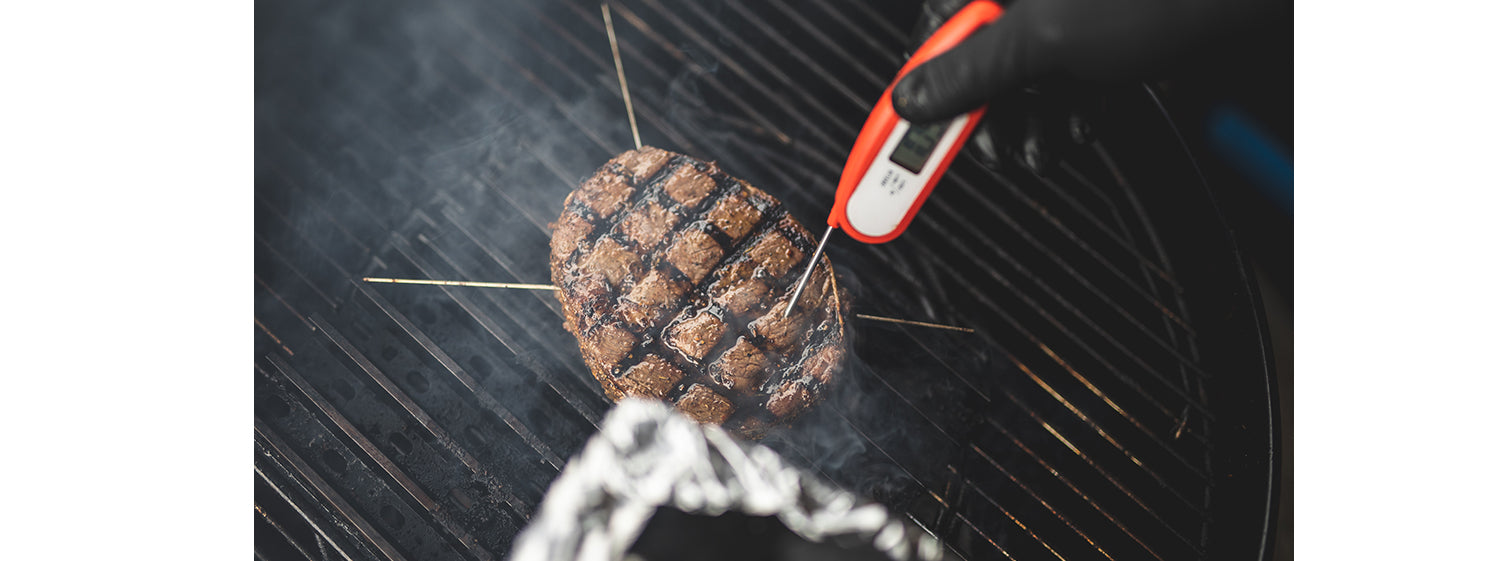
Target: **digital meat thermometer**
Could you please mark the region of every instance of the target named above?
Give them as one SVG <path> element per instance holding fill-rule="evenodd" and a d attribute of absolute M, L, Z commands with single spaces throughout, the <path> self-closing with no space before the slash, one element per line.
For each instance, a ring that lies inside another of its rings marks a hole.
<path fill-rule="evenodd" d="M 790 315 L 834 229 L 842 228 L 854 239 L 867 243 L 883 243 L 893 240 L 904 231 L 984 114 L 987 105 L 948 121 L 916 126 L 898 116 L 892 107 L 892 88 L 913 68 L 954 47 L 980 27 L 991 23 L 1002 15 L 1004 9 L 990 0 L 980 0 L 969 4 L 946 22 L 913 54 L 881 96 L 859 134 L 843 170 L 827 229 L 794 291 L 784 317 Z"/>

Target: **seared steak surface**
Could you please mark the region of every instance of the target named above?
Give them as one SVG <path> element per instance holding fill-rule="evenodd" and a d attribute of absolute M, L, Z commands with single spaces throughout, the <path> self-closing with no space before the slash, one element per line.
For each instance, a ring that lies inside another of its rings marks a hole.
<path fill-rule="evenodd" d="M 566 198 L 551 241 L 551 274 L 565 313 L 565 327 L 578 338 L 584 360 L 611 399 L 635 396 L 666 400 L 699 422 L 720 424 L 755 439 L 771 426 L 788 421 L 820 398 L 842 364 L 847 298 L 839 291 L 826 256 L 821 259 L 791 318 L 781 318 L 792 290 L 817 241 L 768 194 L 721 171 L 716 164 L 646 146 L 614 157 Z"/>

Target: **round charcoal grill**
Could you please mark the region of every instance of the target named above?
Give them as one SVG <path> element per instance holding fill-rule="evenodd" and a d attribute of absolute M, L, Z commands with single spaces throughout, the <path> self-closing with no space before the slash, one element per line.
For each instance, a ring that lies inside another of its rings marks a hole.
<path fill-rule="evenodd" d="M 551 292 L 363 284 L 362 276 L 547 283 L 548 229 L 565 195 L 611 156 L 634 146 L 599 5 L 588 2 L 332 1 L 257 3 L 255 411 L 257 552 L 259 558 L 487 559 L 504 557 L 563 465 L 594 431 L 611 404 L 588 373 Z M 1143 87 L 1114 92 L 1094 143 L 1045 176 L 992 172 L 961 156 L 903 238 L 872 247 L 836 235 L 828 251 L 861 314 L 972 327 L 972 334 L 860 320 L 851 325 L 855 359 L 830 399 L 766 442 L 794 464 L 902 513 L 965 559 L 1267 559 L 1278 477 L 1269 353 L 1256 295 L 1214 200 L 1155 97 Z M 848 149 L 871 105 L 894 73 L 917 2 L 623 0 L 609 4 L 643 142 L 707 160 L 778 197 L 803 224 L 821 224 Z"/>

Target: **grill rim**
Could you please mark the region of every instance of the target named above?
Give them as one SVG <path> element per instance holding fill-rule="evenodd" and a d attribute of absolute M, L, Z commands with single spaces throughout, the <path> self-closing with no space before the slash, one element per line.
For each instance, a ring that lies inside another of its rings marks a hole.
<path fill-rule="evenodd" d="M 1187 309 L 1197 311 L 1193 322 L 1205 335 L 1200 354 L 1214 361 L 1215 351 L 1229 350 L 1234 359 L 1246 359 L 1240 376 L 1220 375 L 1210 381 L 1210 392 L 1217 396 L 1213 407 L 1239 415 L 1220 415 L 1210 465 L 1216 467 L 1212 486 L 1214 507 L 1210 509 L 1204 542 L 1215 548 L 1214 552 L 1255 551 L 1254 559 L 1267 560 L 1273 555 L 1278 508 L 1281 501 L 1282 471 L 1281 413 L 1269 327 L 1248 255 L 1239 242 L 1213 187 L 1178 128 L 1169 104 L 1152 84 L 1141 83 L 1127 91 L 1156 110 L 1144 114 L 1124 115 L 1125 131 L 1155 129 L 1172 139 L 1168 144 L 1188 165 L 1177 168 L 1187 180 L 1170 184 L 1192 186 L 1189 190 L 1170 195 L 1193 194 L 1208 212 L 1196 217 L 1176 217 L 1215 225 L 1198 231 L 1213 234 L 1221 251 L 1213 264 L 1182 258 L 1205 253 L 1189 249 L 1200 241 L 1181 236 L 1163 235 L 1163 230 L 1175 227 L 1177 222 L 1160 220 L 1168 194 L 1134 187 L 1127 189 L 1141 199 L 1142 215 L 1149 217 L 1161 251 L 1172 258 L 1172 269 L 1183 286 L 1218 286 L 1229 290 L 1221 302 L 1190 291 L 1182 293 Z M 1131 143 L 1116 142 L 1121 165 L 1143 175 L 1145 158 L 1131 162 Z M 1197 277 L 1230 278 L 1230 282 L 1203 283 L 1186 280 Z M 1237 402 L 1223 396 L 1255 396 L 1255 401 Z M 1263 509 L 1232 508 L 1247 504 L 1261 504 Z M 1231 531 L 1240 528 L 1258 528 L 1254 531 Z M 1217 267 L 1229 275 L 1213 274 Z M 1231 492 L 1227 501 L 1223 491 Z M 1216 362 L 1225 362 L 1221 354 Z"/>

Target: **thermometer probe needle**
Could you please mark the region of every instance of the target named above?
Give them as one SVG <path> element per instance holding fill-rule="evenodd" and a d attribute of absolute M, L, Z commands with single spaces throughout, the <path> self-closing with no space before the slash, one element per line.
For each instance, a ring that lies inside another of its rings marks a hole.
<path fill-rule="evenodd" d="M 361 279 L 366 282 L 377 283 L 410 284 L 448 286 L 478 287 L 487 288 L 503 288 L 537 290 L 558 290 L 552 285 L 517 283 L 484 282 L 438 280 L 386 278 L 365 277 Z"/>
<path fill-rule="evenodd" d="M 439 280 L 363 277 L 362 281 L 374 283 L 408 284 L 492 288 L 505 288 L 539 290 L 559 290 L 553 285 L 514 283 L 484 282 Z M 859 318 L 871 320 L 968 332 L 972 333 L 974 329 L 960 327 L 862 314 L 854 314 Z M 270 334 L 257 319 L 257 325 Z M 279 343 L 281 341 L 274 336 L 270 336 Z"/>
<path fill-rule="evenodd" d="M 797 303 L 824 248 L 834 230 L 834 226 L 829 226 L 813 254 L 808 267 L 800 279 L 795 289 L 787 307 L 784 313 L 783 318 L 789 317 Z"/>

